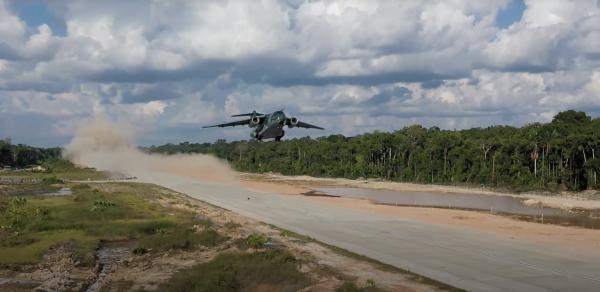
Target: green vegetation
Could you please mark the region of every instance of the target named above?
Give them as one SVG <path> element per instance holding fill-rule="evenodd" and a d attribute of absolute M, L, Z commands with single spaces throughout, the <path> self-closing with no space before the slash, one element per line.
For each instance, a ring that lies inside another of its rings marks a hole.
<path fill-rule="evenodd" d="M 259 173 L 272 171 L 288 175 L 308 175 L 326 177 L 371 178 L 420 183 L 482 185 L 498 188 L 506 188 L 518 191 L 539 190 L 571 190 L 600 189 L 598 174 L 600 170 L 600 118 L 592 119 L 582 112 L 566 111 L 556 115 L 551 123 L 544 124 L 536 123 L 520 128 L 500 126 L 462 130 L 442 130 L 437 127 L 425 128 L 417 124 L 391 133 L 378 132 L 352 137 L 334 135 L 315 139 L 305 138 L 276 142 L 241 141 L 227 143 L 222 139 L 215 143 L 194 144 L 186 142 L 178 145 L 170 144 L 147 148 L 149 152 L 169 153 L 210 153 L 227 160 L 238 170 Z"/>
<path fill-rule="evenodd" d="M 94 168 L 82 167 L 75 166 L 74 164 L 67 160 L 61 159 L 53 159 L 46 161 L 43 165 L 48 169 L 47 173 L 44 173 L 45 177 L 54 177 L 59 179 L 74 180 L 102 180 L 106 179 L 110 177 L 108 173 L 100 171 L 95 170 Z"/>
<path fill-rule="evenodd" d="M 236 245 L 237 245 L 239 249 L 244 250 L 249 249 L 247 248 L 260 249 L 266 247 L 267 245 L 271 240 L 270 238 L 261 234 L 258 234 L 254 233 L 244 238 L 242 238 L 236 241 Z"/>
<path fill-rule="evenodd" d="M 308 236 L 300 234 L 284 229 L 278 227 L 274 225 L 268 224 L 273 228 L 279 230 L 281 235 L 285 237 L 289 237 L 296 238 L 296 239 L 309 242 L 310 241 L 314 241 L 314 239 Z"/>
<path fill-rule="evenodd" d="M 263 235 L 254 233 L 250 235 L 245 239 L 245 243 L 250 247 L 255 248 L 262 248 L 266 246 L 269 241 L 270 243 L 270 238 Z"/>
<path fill-rule="evenodd" d="M 45 161 L 41 164 L 44 167 L 45 171 L 40 172 L 28 171 L 16 171 L 0 172 L 0 176 L 9 177 L 23 178 L 23 177 L 43 180 L 43 183 L 47 185 L 57 183 L 63 180 L 103 180 L 109 178 L 109 173 L 98 171 L 92 168 L 74 166 L 74 164 L 66 160 L 57 158 L 53 158 Z"/>
<path fill-rule="evenodd" d="M 36 164 L 41 164 L 46 161 L 59 158 L 61 155 L 61 148 L 38 148 L 20 144 L 16 145 L 12 144 L 10 139 L 0 140 L 0 168 L 5 166 L 16 167 L 24 167 Z"/>
<path fill-rule="evenodd" d="M 48 250 L 49 248 L 58 244 L 70 244 L 75 252 L 76 258 L 82 265 L 89 266 L 93 266 L 94 262 L 94 251 L 98 245 L 98 241 L 95 237 L 87 235 L 82 230 L 58 230 L 54 231 L 47 231 L 37 232 L 28 236 L 22 236 L 21 238 L 15 237 L 0 240 L 0 264 L 30 264 L 39 262 L 44 252 Z"/>
<path fill-rule="evenodd" d="M 275 250 L 262 251 L 264 252 L 246 253 L 230 253 L 220 254 L 210 262 L 197 265 L 190 269 L 181 271 L 174 275 L 167 283 L 163 284 L 159 291 L 238 291 L 242 289 L 248 291 L 297 291 L 309 285 L 311 280 L 298 270 L 298 263 L 294 256 L 287 251 Z"/>
<path fill-rule="evenodd" d="M 139 242 L 143 252 L 190 248 L 197 245 L 214 246 L 226 240 L 213 229 L 206 228 L 200 232 L 190 231 L 189 226 L 199 225 L 191 213 L 170 209 L 148 201 L 146 195 L 134 191 L 112 192 L 108 193 L 94 189 L 88 185 L 77 185 L 72 187 L 73 195 L 61 197 L 16 197 L 0 199 L 0 264 L 18 264 L 38 262 L 45 251 L 52 246 L 61 243 L 69 243 L 82 265 L 93 265 L 94 252 L 101 240 L 134 240 Z M 200 225 L 210 226 L 210 221 L 201 221 Z M 145 189 L 144 185 L 139 187 Z"/>
<path fill-rule="evenodd" d="M 162 251 L 172 249 L 189 249 L 200 245 L 210 247 L 216 246 L 228 239 L 212 229 L 205 229 L 199 233 L 191 229 L 172 229 L 170 230 L 160 229 L 154 233 L 154 234 L 143 239 L 140 243 L 138 252 L 145 250 Z"/>

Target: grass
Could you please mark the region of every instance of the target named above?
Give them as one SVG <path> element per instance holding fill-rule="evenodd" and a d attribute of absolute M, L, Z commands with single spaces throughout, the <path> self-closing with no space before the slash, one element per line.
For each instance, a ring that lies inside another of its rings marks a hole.
<path fill-rule="evenodd" d="M 107 179 L 111 176 L 105 172 L 101 172 L 91 168 L 85 168 L 77 167 L 70 162 L 65 160 L 58 159 L 46 163 L 45 167 L 49 170 L 45 172 L 17 171 L 0 172 L 0 177 L 6 178 L 37 179 L 37 182 L 9 184 L 0 185 L 0 196 L 25 195 L 42 192 L 51 192 L 56 191 L 61 187 L 57 186 L 64 181 L 70 181 L 103 180 Z"/>
<path fill-rule="evenodd" d="M 164 291 L 237 291 L 241 290 L 250 291 L 297 291 L 311 284 L 310 279 L 298 270 L 298 262 L 292 254 L 286 251 L 276 250 L 269 250 L 264 252 L 246 253 L 227 253 L 219 255 L 213 260 L 176 273 L 169 281 L 161 286 L 159 290 Z"/>
<path fill-rule="evenodd" d="M 37 263 L 45 251 L 56 244 L 70 241 L 76 243 L 76 246 L 81 248 L 82 252 L 90 251 L 95 249 L 97 245 L 97 241 L 94 237 L 86 235 L 84 232 L 76 230 L 62 230 L 64 231 L 50 232 L 40 232 L 28 238 L 31 240 L 26 240 L 25 244 L 19 244 L 7 247 L 0 247 L 0 263 L 5 264 L 30 264 Z M 89 261 L 89 254 L 78 253 L 81 261 Z"/>
<path fill-rule="evenodd" d="M 200 232 L 196 232 L 190 229 L 174 229 L 167 231 L 161 231 L 151 236 L 145 237 L 139 244 L 138 248 L 147 250 L 158 251 L 162 251 L 172 249 L 190 249 L 198 246 L 213 247 L 227 240 L 227 238 L 221 235 L 212 229 L 206 229 Z"/>
<path fill-rule="evenodd" d="M 311 241 L 315 241 L 314 239 L 308 236 L 304 235 L 291 231 L 272 225 L 269 225 L 273 228 L 279 230 L 281 235 L 285 237 L 292 237 L 300 240 L 309 242 Z"/>
<path fill-rule="evenodd" d="M 108 172 L 98 171 L 92 168 L 84 167 L 78 167 L 69 161 L 61 159 L 57 159 L 49 162 L 44 165 L 49 169 L 50 173 L 61 179 L 72 180 L 101 180 L 108 179 L 110 176 Z"/>
<path fill-rule="evenodd" d="M 235 243 L 240 250 L 246 250 L 250 248 L 257 249 L 263 248 L 266 247 L 267 243 L 271 241 L 272 240 L 268 237 L 260 234 L 254 233 L 245 238 L 241 238 L 236 241 Z"/>
<path fill-rule="evenodd" d="M 136 191 L 134 184 L 123 187 L 119 185 L 114 188 L 126 191 L 101 191 L 84 184 L 72 186 L 73 195 L 61 197 L 26 197 L 26 203 L 18 206 L 6 198 L 0 199 L 0 233 L 0 264 L 22 264 L 39 262 L 44 252 L 54 245 L 70 242 L 74 247 L 77 258 L 84 265 L 93 264 L 93 254 L 100 240 L 133 240 L 144 244 L 145 249 L 162 250 L 176 248 L 191 248 L 198 245 L 211 246 L 217 245 L 226 239 L 213 230 L 208 228 L 211 224 L 209 220 L 201 221 L 195 220 L 192 213 L 167 208 L 148 200 L 150 188 L 142 186 L 143 191 Z M 188 228 L 195 225 L 201 225 L 207 227 L 201 232 L 196 232 Z"/>
<path fill-rule="evenodd" d="M 56 159 L 47 162 L 43 165 L 49 170 L 45 172 L 16 171 L 4 172 L 0 172 L 0 176 L 15 177 L 27 177 L 43 179 L 49 182 L 63 180 L 104 180 L 109 178 L 111 176 L 106 172 L 98 171 L 92 168 L 82 167 L 78 167 L 66 160 L 60 159 Z"/>

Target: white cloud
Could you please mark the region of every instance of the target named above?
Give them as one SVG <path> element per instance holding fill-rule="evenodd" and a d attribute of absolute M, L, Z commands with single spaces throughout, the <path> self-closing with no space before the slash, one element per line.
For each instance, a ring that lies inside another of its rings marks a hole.
<path fill-rule="evenodd" d="M 157 135 L 151 141 L 159 141 L 166 130 L 171 137 L 187 140 L 185 134 L 205 124 L 224 121 L 229 115 L 253 110 L 268 111 L 284 108 L 292 114 L 326 126 L 329 133 L 354 134 L 375 129 L 390 130 L 412 123 L 436 124 L 447 128 L 486 125 L 494 123 L 522 124 L 540 119 L 548 120 L 557 111 L 569 108 L 585 109 L 596 114 L 600 113 L 600 10 L 596 0 L 560 1 L 530 0 L 520 21 L 502 30 L 495 26 L 497 14 L 509 1 L 430 0 L 426 1 L 275 1 L 142 1 L 48 1 L 66 22 L 66 36 L 56 36 L 48 24 L 30 28 L 4 1 L 0 0 L 0 113 L 14 117 L 33 116 L 50 124 L 49 132 L 66 136 L 82 118 L 100 113 L 115 117 L 123 116 L 148 131 L 144 135 Z M 213 139 L 223 131 L 214 131 L 201 139 Z M 248 129 L 228 131 L 233 138 Z"/>
<path fill-rule="evenodd" d="M 600 99 L 600 71 L 594 71 L 589 81 L 586 85 L 585 88 L 590 94 L 594 96 L 598 99 Z"/>
<path fill-rule="evenodd" d="M 3 43 L 7 45 L 18 44 L 23 42 L 26 30 L 26 25 L 16 16 L 9 11 L 6 2 L 3 0 L 0 3 L 0 43 Z"/>
<path fill-rule="evenodd" d="M 600 8 L 595 0 L 568 1 L 552 0 L 529 0 L 521 21 L 504 30 L 498 31 L 495 40 L 489 43 L 483 52 L 487 63 L 497 68 L 523 70 L 537 69 L 546 71 L 559 69 L 564 70 L 570 70 L 589 66 L 580 60 L 590 54 L 598 54 L 598 48 L 593 46 L 599 42 L 597 33 L 600 23 Z M 592 62 L 597 66 L 597 62 Z"/>
<path fill-rule="evenodd" d="M 44 24 L 37 27 L 38 33 L 30 36 L 29 40 L 24 44 L 23 49 L 23 54 L 28 58 L 36 59 L 47 60 L 51 59 L 58 50 L 60 45 L 60 41 L 52 35 L 52 31 L 48 25 Z"/>

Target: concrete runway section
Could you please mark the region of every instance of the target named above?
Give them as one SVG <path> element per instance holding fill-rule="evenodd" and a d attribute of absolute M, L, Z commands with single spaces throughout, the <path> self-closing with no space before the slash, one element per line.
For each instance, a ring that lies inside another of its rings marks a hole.
<path fill-rule="evenodd" d="M 600 291 L 600 251 L 594 252 L 535 245 L 524 241 L 503 238 L 470 230 L 448 227 L 409 220 L 391 218 L 357 210 L 317 203 L 303 197 L 251 191 L 235 186 L 205 183 L 179 177 L 172 177 L 160 174 L 141 176 L 140 181 L 158 184 L 249 217 L 306 235 L 322 241 L 437 280 L 464 289 L 474 291 Z"/>

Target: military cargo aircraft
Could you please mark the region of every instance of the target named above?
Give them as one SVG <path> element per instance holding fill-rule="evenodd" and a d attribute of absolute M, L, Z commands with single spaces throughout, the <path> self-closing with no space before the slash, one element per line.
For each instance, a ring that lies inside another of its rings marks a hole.
<path fill-rule="evenodd" d="M 254 129 L 250 135 L 251 137 L 260 141 L 264 139 L 274 139 L 279 142 L 284 135 L 285 135 L 284 126 L 288 126 L 288 128 L 311 128 L 323 130 L 323 128 L 318 126 L 299 121 L 297 118 L 293 117 L 287 118 L 282 109 L 269 114 L 262 114 L 255 111 L 249 113 L 233 115 L 232 117 L 250 117 L 247 119 L 241 120 L 228 123 L 206 126 L 202 128 L 221 127 L 231 127 L 243 125 L 248 125 L 249 127 Z"/>

